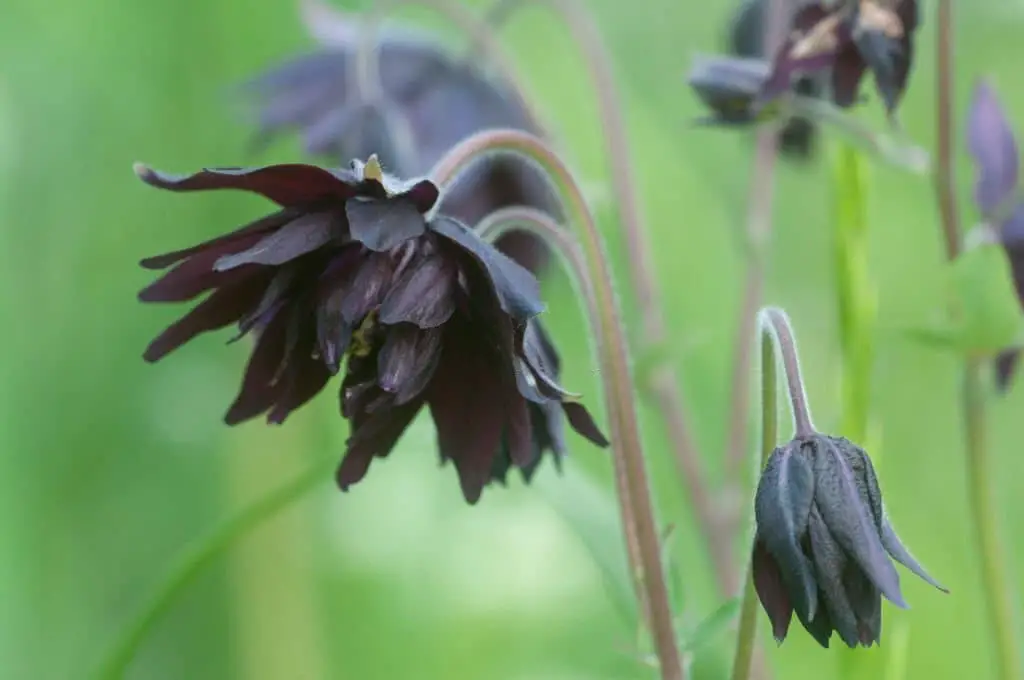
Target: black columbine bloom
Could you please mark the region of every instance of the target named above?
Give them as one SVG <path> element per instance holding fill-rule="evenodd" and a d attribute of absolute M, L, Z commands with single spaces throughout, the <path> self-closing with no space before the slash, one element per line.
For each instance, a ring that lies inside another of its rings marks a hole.
<path fill-rule="evenodd" d="M 231 425 L 265 414 L 269 422 L 279 423 L 321 391 L 332 375 L 344 370 L 339 409 L 352 428 L 336 479 L 343 490 L 362 479 L 374 457 L 385 457 L 423 406 L 428 408 L 436 428 L 441 460 L 454 462 L 467 501 L 474 504 L 492 478 L 503 481 L 510 466 L 519 467 L 528 479 L 545 451 L 563 454 L 562 413 L 576 431 L 602 447 L 608 444 L 584 407 L 557 385 L 558 358 L 535 318 L 543 309 L 536 279 L 457 220 L 432 212 L 440 192 L 429 179 L 403 184 L 382 172 L 375 157 L 365 163 L 353 162 L 351 169 L 329 170 L 299 163 L 250 169 L 207 169 L 191 175 L 171 176 L 138 165 L 136 172 L 149 185 L 174 191 L 233 189 L 256 193 L 278 204 L 280 210 L 225 235 L 187 249 L 142 260 L 147 269 L 171 269 L 139 294 L 144 302 L 183 302 L 207 293 L 207 297 L 150 343 L 144 358 L 155 362 L 201 333 L 237 324 L 239 337 L 251 332 L 256 338 L 240 390 L 224 419 Z"/>
<path fill-rule="evenodd" d="M 745 0 L 736 12 L 731 24 L 729 39 L 729 49 L 732 54 L 749 59 L 766 59 L 764 47 L 766 0 Z M 817 135 L 817 131 L 813 122 L 805 117 L 795 116 L 788 120 L 778 135 L 779 150 L 788 157 L 796 159 L 807 159 L 813 153 Z M 797 77 L 791 88 L 799 95 L 811 97 L 822 97 L 823 83 L 820 77 Z M 758 83 L 759 90 L 762 83 Z"/>
<path fill-rule="evenodd" d="M 539 133 L 523 106 L 502 81 L 486 76 L 477 61 L 465 60 L 449 53 L 431 33 L 402 26 L 385 25 L 377 28 L 376 59 L 379 69 L 378 98 L 368 102 L 355 84 L 355 61 L 366 32 L 361 17 L 317 6 L 309 28 L 323 44 L 319 49 L 275 65 L 242 86 L 242 94 L 256 121 L 256 139 L 262 143 L 289 131 L 300 133 L 306 152 L 338 164 L 375 153 L 388 172 L 400 177 L 424 176 L 452 146 L 473 134 L 487 129 L 510 128 Z M 508 206 L 530 206 L 559 218 L 559 203 L 541 173 L 530 164 L 511 158 L 483 158 L 441 198 L 440 211 L 472 226 L 497 209 Z M 529 270 L 538 273 L 548 259 L 545 245 L 533 235 L 512 231 L 498 239 L 497 247 Z"/>
<path fill-rule="evenodd" d="M 759 98 L 762 103 L 768 101 L 789 90 L 794 77 L 826 72 L 830 74 L 833 101 L 839 106 L 848 107 L 857 102 L 860 83 L 866 71 L 872 72 L 877 89 L 890 113 L 895 110 L 907 86 L 913 58 L 914 37 L 919 21 L 917 0 L 844 0 L 833 7 L 828 3 L 819 2 L 802 7 L 793 16 L 790 34 L 775 56 L 771 76 L 766 83 Z"/>
<path fill-rule="evenodd" d="M 1019 171 L 1019 154 L 1015 135 L 992 86 L 981 81 L 975 88 L 967 125 L 968 146 L 976 167 L 974 201 L 982 217 L 993 231 L 1007 253 L 1018 298 L 1024 307 L 1024 203 L 1018 191 Z M 995 363 L 996 384 L 1002 390 L 1007 389 L 1015 372 L 1020 352 L 1020 348 L 1009 348 L 998 354 Z"/>
<path fill-rule="evenodd" d="M 878 643 L 881 635 L 881 596 L 905 608 L 893 559 L 935 587 L 946 591 L 924 571 L 899 540 L 886 516 L 875 472 L 866 451 L 846 440 L 817 434 L 794 440 L 773 452 L 758 484 L 755 501 L 756 535 L 752 561 L 754 583 L 760 600 L 771 621 L 775 638 L 780 644 L 786 636 L 794 611 L 806 630 L 824 647 L 828 647 L 833 630 L 850 648 Z"/>

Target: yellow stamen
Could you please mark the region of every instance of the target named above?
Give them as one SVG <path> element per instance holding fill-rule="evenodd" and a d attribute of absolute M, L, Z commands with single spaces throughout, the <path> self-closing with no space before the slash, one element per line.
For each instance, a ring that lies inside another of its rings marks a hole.
<path fill-rule="evenodd" d="M 357 329 L 353 333 L 350 345 L 349 353 L 353 356 L 361 358 L 368 356 L 372 350 L 370 335 L 376 326 L 376 318 L 377 312 L 375 310 L 368 313 Z"/>
<path fill-rule="evenodd" d="M 363 169 L 363 176 L 365 180 L 373 180 L 383 184 L 383 172 L 378 158 L 376 154 L 372 154 L 367 160 Z"/>

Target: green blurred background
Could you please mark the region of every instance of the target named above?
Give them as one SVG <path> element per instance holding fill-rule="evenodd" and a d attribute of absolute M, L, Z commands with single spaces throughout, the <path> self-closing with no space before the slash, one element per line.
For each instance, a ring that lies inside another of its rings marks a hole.
<path fill-rule="evenodd" d="M 278 429 L 257 422 L 230 430 L 220 423 L 246 357 L 239 346 L 224 347 L 228 334 L 206 336 L 155 367 L 139 357 L 147 341 L 182 309 L 139 305 L 134 294 L 151 278 L 135 262 L 241 223 L 264 208 L 257 199 L 221 194 L 174 197 L 145 188 L 130 171 L 137 159 L 171 171 L 249 162 L 242 152 L 249 131 L 230 116 L 226 88 L 275 61 L 311 47 L 291 2 L 156 0 L 146 3 L 4 0 L 0 13 L 0 353 L 0 678 L 65 679 L 85 677 L 183 549 L 223 517 L 325 457 L 340 457 L 346 432 L 329 391 Z M 549 500 L 561 487 L 546 465 L 538 488 L 491 489 L 476 508 L 463 504 L 452 468 L 437 469 L 430 423 L 421 418 L 392 456 L 347 495 L 326 478 L 316 492 L 245 539 L 189 586 L 145 641 L 128 678 L 370 679 L 615 680 L 652 676 L 628 658 L 635 633 L 619 619 L 589 552 Z M 940 303 L 942 248 L 929 181 L 875 164 L 870 173 L 871 272 L 881 292 L 873 404 L 884 434 L 879 470 L 890 513 L 904 540 L 953 594 L 945 597 L 909 576 L 903 579 L 911 612 L 886 606 L 882 655 L 905 648 L 907 678 L 994 678 L 965 491 L 956 360 L 902 339 L 899 328 L 925 319 Z M 729 366 L 743 269 L 734 234 L 741 228 L 753 146 L 751 136 L 692 130 L 687 121 L 702 112 L 683 82 L 692 55 L 719 49 L 733 2 L 589 2 L 614 55 L 677 359 L 696 434 L 713 471 L 726 441 Z M 839 418 L 829 168 L 823 163 L 780 169 L 767 298 L 788 309 L 795 322 L 818 424 L 830 428 Z M 541 6 L 530 6 L 503 32 L 543 112 L 551 119 L 582 178 L 598 187 L 605 178 L 598 123 L 580 58 L 564 29 Z M 992 74 L 1013 117 L 1024 130 L 1024 92 L 1015 73 L 1024 54 L 1024 5 L 977 0 L 958 4 L 957 111 L 962 119 L 973 76 Z M 717 608 L 712 581 L 659 422 L 644 405 L 645 436 L 663 522 L 677 525 L 673 549 L 682 568 L 686 619 L 696 622 Z M 1024 582 L 1023 387 L 991 408 L 996 501 L 1015 583 Z M 549 282 L 554 331 L 568 359 L 567 386 L 587 392 L 596 410 L 598 390 L 581 323 L 563 276 Z M 910 136 L 929 147 L 934 134 L 933 3 L 925 3 L 919 58 L 901 118 Z M 836 678 L 838 653 L 817 648 L 796 628 L 784 648 L 767 645 L 778 678 Z M 573 461 L 601 485 L 610 481 L 608 455 L 573 438 Z M 724 677 L 729 639 L 695 661 L 700 678 Z M 623 251 L 610 206 L 598 204 L 612 252 Z M 260 160 L 296 159 L 299 147 L 292 139 Z M 434 17 L 404 13 L 447 32 L 457 50 L 465 41 Z M 962 153 L 958 184 L 966 200 L 971 172 Z M 881 126 L 876 106 L 858 113 Z"/>

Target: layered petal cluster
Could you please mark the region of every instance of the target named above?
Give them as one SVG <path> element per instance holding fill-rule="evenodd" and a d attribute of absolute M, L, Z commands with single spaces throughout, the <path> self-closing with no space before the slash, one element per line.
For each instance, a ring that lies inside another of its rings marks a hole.
<path fill-rule="evenodd" d="M 405 184 L 382 172 L 375 156 L 339 171 L 298 164 L 246 169 L 212 169 L 177 177 L 139 166 L 136 171 L 147 184 L 172 191 L 235 189 L 259 194 L 279 205 L 278 211 L 223 236 L 189 248 L 143 260 L 143 267 L 169 270 L 139 294 L 145 302 L 181 302 L 208 296 L 151 342 L 144 358 L 155 362 L 201 333 L 237 324 L 239 337 L 251 333 L 256 337 L 240 390 L 225 419 L 231 425 L 262 415 L 277 424 L 320 392 L 334 374 L 341 372 L 340 413 L 352 426 L 337 481 L 343 490 L 362 479 L 374 457 L 386 457 L 413 418 L 426 406 L 436 426 L 440 456 L 456 466 L 466 500 L 474 503 L 491 479 L 503 480 L 510 466 L 520 467 L 528 478 L 545 452 L 563 453 L 562 413 L 574 429 L 600 446 L 608 444 L 586 410 L 557 384 L 558 359 L 535 317 L 543 310 L 536 278 L 455 219 L 432 212 L 440 192 L 428 179 Z"/>
<path fill-rule="evenodd" d="M 794 440 L 773 452 L 758 484 L 755 501 L 756 535 L 752 561 L 754 583 L 760 600 L 771 621 L 777 642 L 785 640 L 793 613 L 818 643 L 827 648 L 834 631 L 849 648 L 878 644 L 881 636 L 881 597 L 905 608 L 898 576 L 892 561 L 899 562 L 936 588 L 945 590 L 925 572 L 901 543 L 885 513 L 880 488 L 867 452 L 845 439 L 816 435 Z"/>

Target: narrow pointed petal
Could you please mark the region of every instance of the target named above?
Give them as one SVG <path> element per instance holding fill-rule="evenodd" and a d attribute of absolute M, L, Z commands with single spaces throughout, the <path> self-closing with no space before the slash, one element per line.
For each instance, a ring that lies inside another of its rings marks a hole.
<path fill-rule="evenodd" d="M 436 370 L 440 358 L 442 343 L 442 333 L 440 329 L 421 330 L 409 324 L 388 327 L 385 341 L 378 356 L 378 385 L 385 391 L 395 394 L 395 404 L 402 404 L 421 394 Z"/>
<path fill-rule="evenodd" d="M 859 565 L 887 599 L 903 609 L 907 607 L 900 591 L 899 578 L 881 543 L 878 527 L 870 515 L 870 510 L 862 501 L 851 468 L 834 442 L 821 436 L 814 460 L 815 504 L 836 543 Z"/>
<path fill-rule="evenodd" d="M 280 270 L 274 275 L 266 289 L 259 303 L 239 321 L 239 338 L 247 333 L 254 327 L 258 325 L 286 303 L 288 294 L 296 278 L 296 273 L 294 269 L 285 268 Z"/>
<path fill-rule="evenodd" d="M 828 612 L 831 625 L 846 645 L 852 648 L 857 646 L 861 639 L 855 614 L 846 593 L 842 578 L 847 566 L 847 558 L 843 550 L 831 534 L 816 506 L 812 505 L 809 521 L 809 534 L 814 567 L 817 582 L 823 596 L 822 603 Z"/>
<path fill-rule="evenodd" d="M 148 362 L 156 362 L 202 333 L 220 329 L 237 322 L 247 312 L 258 303 L 269 280 L 268 272 L 258 272 L 232 285 L 216 290 L 184 316 L 166 329 L 150 343 L 144 354 L 144 359 Z"/>
<path fill-rule="evenodd" d="M 345 209 L 351 238 L 361 243 L 369 250 L 381 252 L 388 251 L 405 241 L 422 236 L 426 230 L 426 223 L 422 214 L 413 203 L 402 199 L 371 200 L 353 200 L 346 202 Z"/>
<path fill-rule="evenodd" d="M 253 168 L 207 168 L 193 174 L 177 175 L 157 171 L 142 164 L 136 164 L 135 171 L 139 178 L 151 186 L 178 192 L 230 189 L 246 191 L 259 194 L 284 207 L 309 207 L 329 201 L 343 202 L 357 195 L 360 185 L 355 177 L 343 170 L 330 170 L 307 164 L 284 164 Z"/>
<path fill-rule="evenodd" d="M 870 517 L 880 531 L 882 526 L 883 514 L 882 496 L 875 471 L 870 458 L 865 451 L 845 438 L 832 438 L 832 440 L 850 468 L 861 500 L 870 512 Z"/>
<path fill-rule="evenodd" d="M 755 499 L 755 514 L 758 534 L 769 552 L 777 562 L 787 586 L 793 606 L 802 618 L 812 619 L 818 606 L 817 587 L 812 566 L 803 551 L 800 540 L 805 535 L 815 489 L 811 465 L 805 456 L 797 450 L 779 448 L 772 454 L 759 482 Z"/>
<path fill-rule="evenodd" d="M 834 628 L 833 624 L 830 618 L 828 608 L 823 605 L 818 607 L 818 609 L 812 619 L 800 619 L 802 625 L 805 629 L 815 640 L 821 646 L 827 650 L 830 646 L 830 641 Z M 824 600 L 824 595 L 819 593 L 819 601 Z"/>
<path fill-rule="evenodd" d="M 279 396 L 267 417 L 268 424 L 282 424 L 290 414 L 307 403 L 324 388 L 329 378 L 330 374 L 323 362 L 314 357 L 316 337 L 308 322 L 313 312 L 307 305 L 290 308 L 286 338 L 286 353 L 282 370 L 277 378 L 282 384 Z"/>
<path fill-rule="evenodd" d="M 530 404 L 516 390 L 514 381 L 507 380 L 503 390 L 506 407 L 506 421 L 503 439 L 504 447 L 511 462 L 521 469 L 528 469 L 537 462 L 534 449 L 534 439 L 531 420 Z"/>
<path fill-rule="evenodd" d="M 226 424 L 235 425 L 260 415 L 272 407 L 284 386 L 274 382 L 285 357 L 286 343 L 287 315 L 279 313 L 266 325 L 260 333 L 248 362 L 239 392 L 224 418 Z"/>
<path fill-rule="evenodd" d="M 141 260 L 140 265 L 147 269 L 162 269 L 187 258 L 208 252 L 217 252 L 211 261 L 211 270 L 216 257 L 246 249 L 255 243 L 261 235 L 266 234 L 291 221 L 299 215 L 296 211 L 282 210 L 257 220 L 232 232 L 185 249 L 166 253 Z"/>
<path fill-rule="evenodd" d="M 336 374 L 340 369 L 341 362 L 351 343 L 354 327 L 345 321 L 337 307 L 324 303 L 317 308 L 317 332 L 318 344 L 323 362 L 331 374 Z"/>
<path fill-rule="evenodd" d="M 320 212 L 305 214 L 267 235 L 248 249 L 234 254 L 224 256 L 217 260 L 214 266 L 217 271 L 229 270 L 246 264 L 282 265 L 326 245 L 340 232 L 341 227 L 338 213 Z"/>
<path fill-rule="evenodd" d="M 598 446 L 604 448 L 608 447 L 610 443 L 595 422 L 591 415 L 583 405 L 577 402 L 563 402 L 562 408 L 571 427 L 579 434 Z"/>
<path fill-rule="evenodd" d="M 884 516 L 881 533 L 881 542 L 885 549 L 891 557 L 926 582 L 943 592 L 948 593 L 948 589 L 932 578 L 910 553 L 900 540 L 887 517 Z"/>
<path fill-rule="evenodd" d="M 859 644 L 864 647 L 869 647 L 880 642 L 882 626 L 881 593 L 859 569 L 847 567 L 843 575 L 843 585 L 856 620 Z"/>
<path fill-rule="evenodd" d="M 197 253 L 186 258 L 141 291 L 137 298 L 143 302 L 182 302 L 191 300 L 215 288 L 223 287 L 252 274 L 255 267 L 240 267 L 232 272 L 219 272 L 214 269 L 214 263 L 234 247 L 241 250 L 250 247 L 260 239 L 259 233 L 246 236 L 227 246 L 215 247 Z"/>
<path fill-rule="evenodd" d="M 975 200 L 984 216 L 992 216 L 998 211 L 1002 204 L 1016 192 L 1019 179 L 1019 152 L 1014 134 L 993 87 L 987 81 L 980 81 L 975 88 L 967 121 L 967 135 L 968 147 L 976 166 L 976 175 L 974 191 Z"/>
<path fill-rule="evenodd" d="M 419 412 L 423 404 L 421 399 L 412 402 L 379 411 L 355 428 L 346 445 L 346 453 L 336 473 L 336 481 L 341 491 L 346 491 L 364 477 L 373 458 L 378 457 L 386 457 L 393 449 L 402 435 Z"/>
<path fill-rule="evenodd" d="M 758 597 L 772 624 L 774 640 L 780 645 L 786 638 L 793 613 L 793 607 L 786 589 L 779 566 L 761 541 L 755 540 L 752 557 L 752 576 Z"/>
<path fill-rule="evenodd" d="M 518 321 L 525 321 L 543 312 L 546 306 L 541 302 L 539 284 L 536 278 L 528 271 L 484 241 L 473 231 L 459 222 L 449 217 L 440 216 L 430 221 L 429 228 L 447 241 L 456 245 L 459 252 L 466 253 L 484 270 L 496 293 L 502 310 Z"/>
<path fill-rule="evenodd" d="M 439 254 L 420 259 L 407 268 L 392 285 L 380 308 L 380 321 L 385 324 L 410 323 L 424 329 L 438 327 L 450 318 L 455 309 L 456 271 L 455 265 Z"/>

